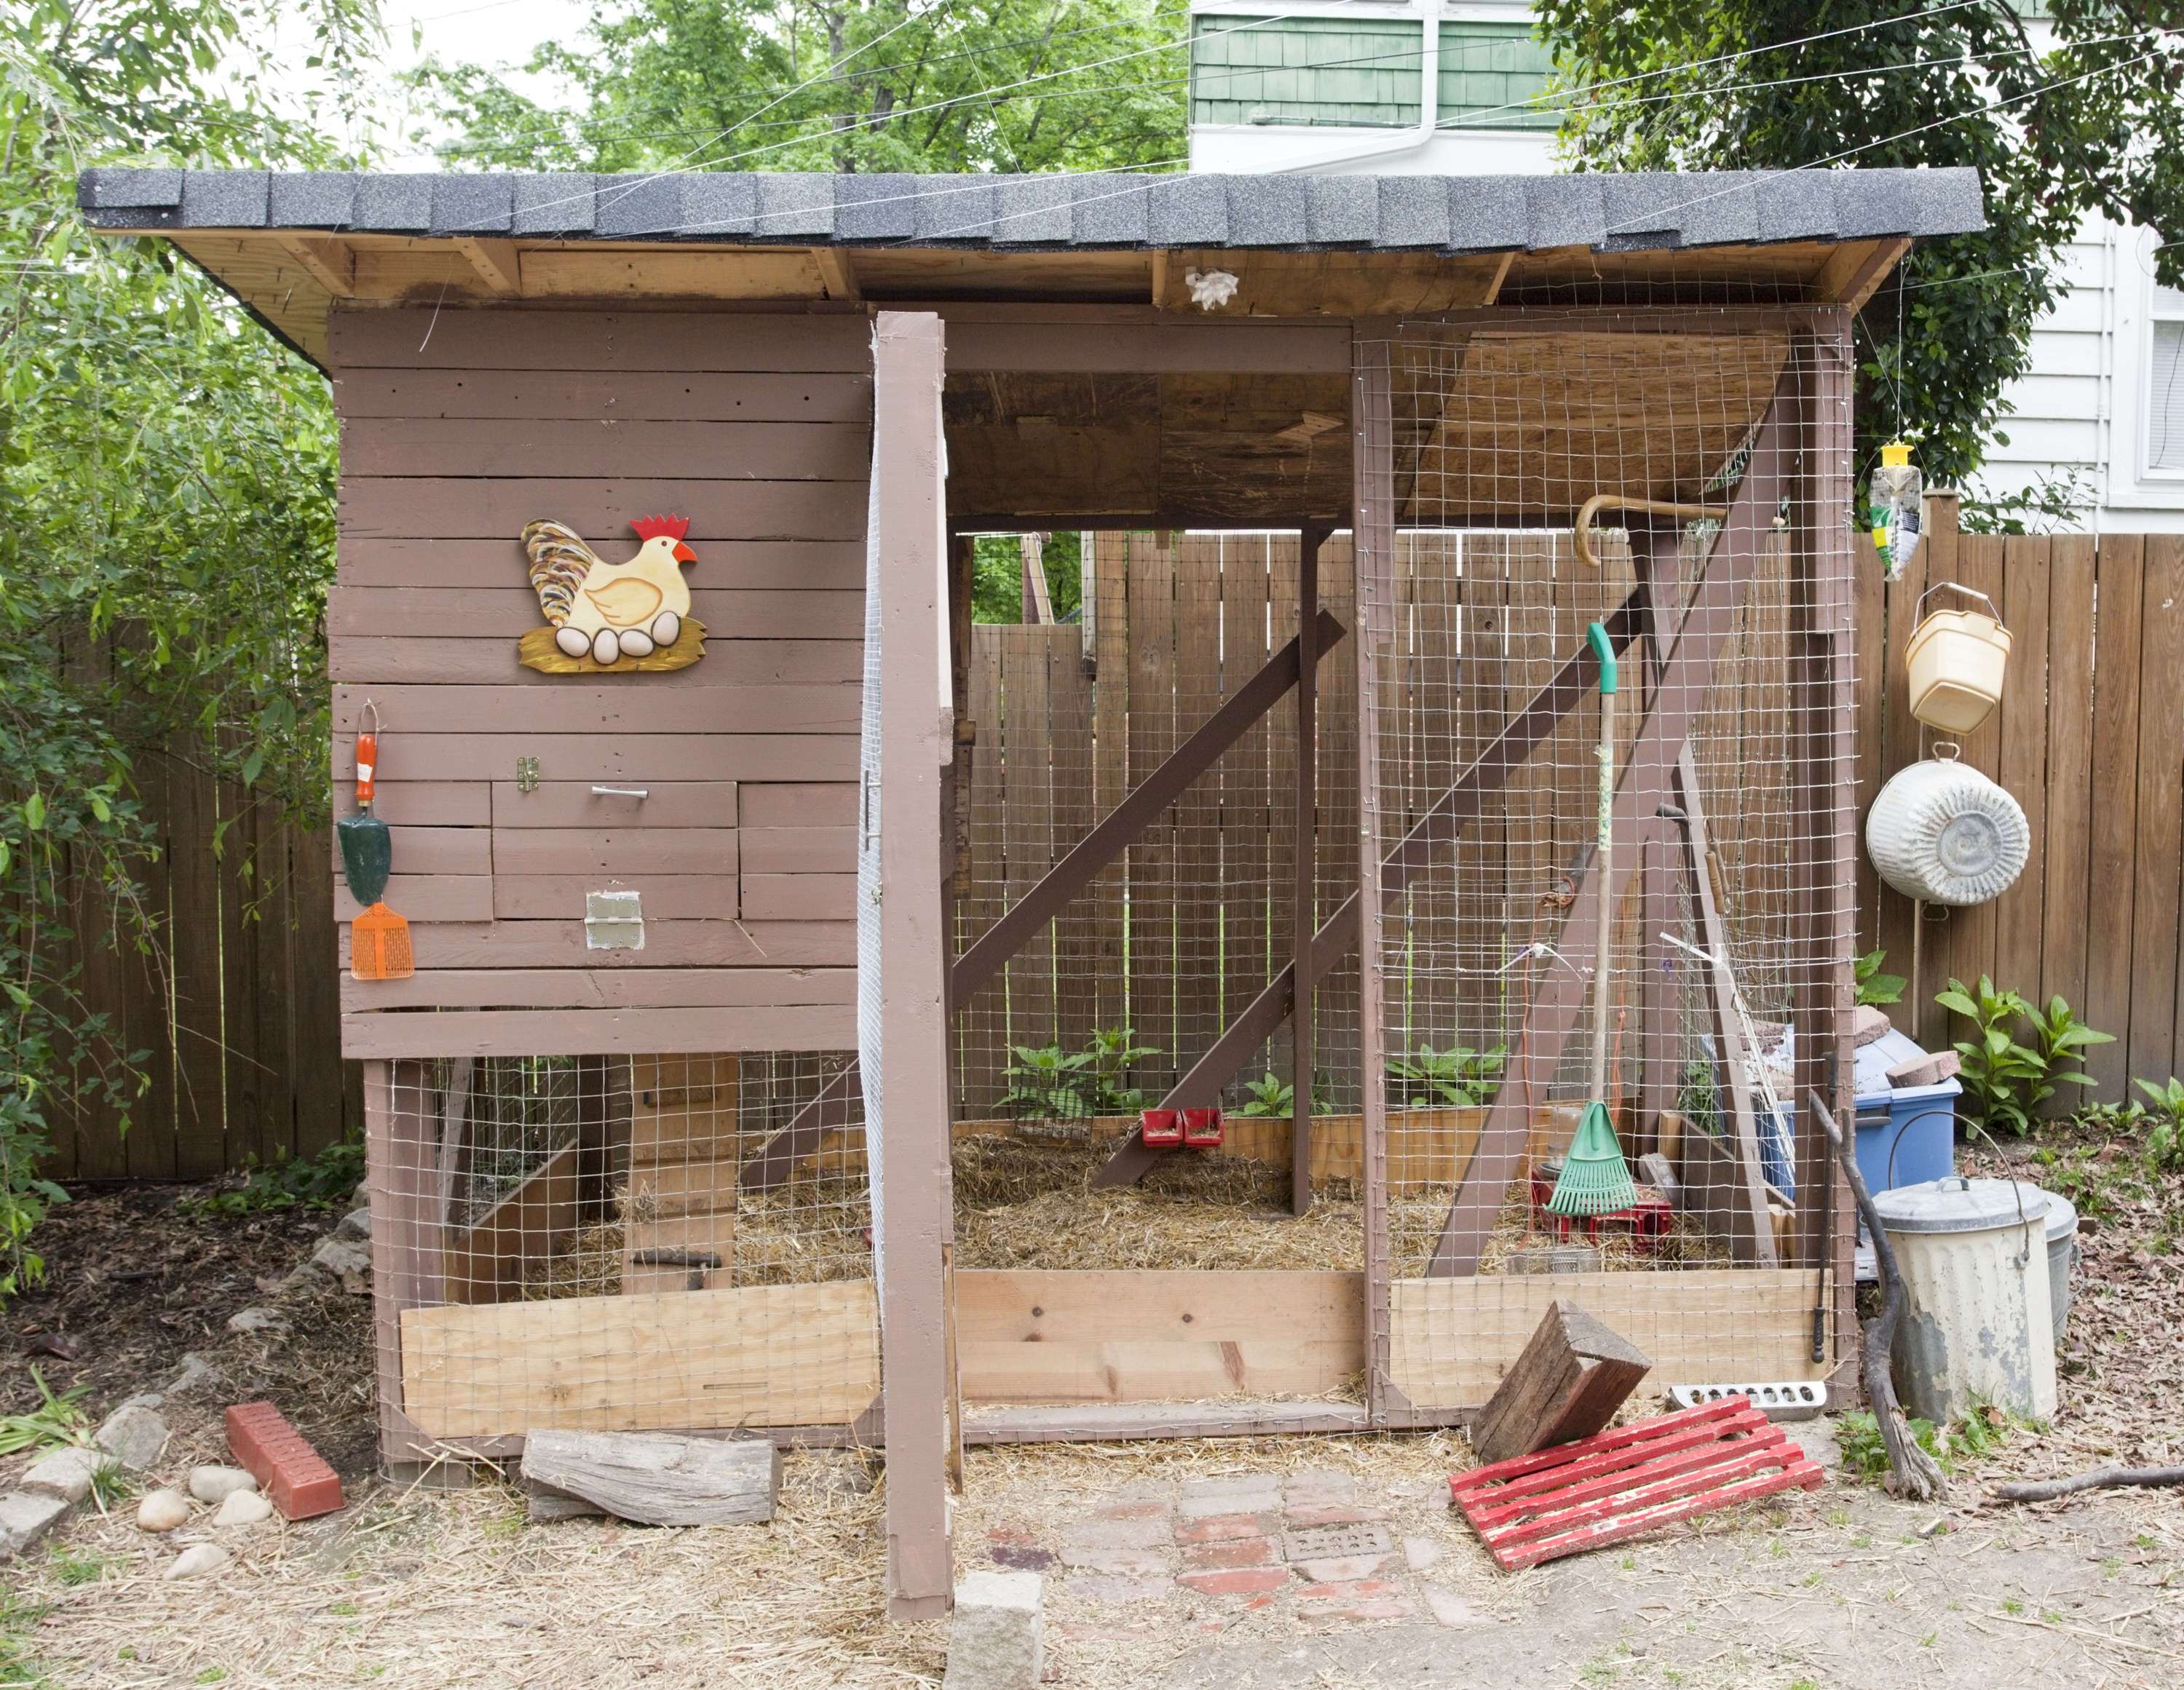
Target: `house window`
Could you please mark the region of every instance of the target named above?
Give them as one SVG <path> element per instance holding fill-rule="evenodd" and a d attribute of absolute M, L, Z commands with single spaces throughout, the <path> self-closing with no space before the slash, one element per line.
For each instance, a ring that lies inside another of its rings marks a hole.
<path fill-rule="evenodd" d="M 2151 471 L 2184 472 L 2184 292 L 2155 286 L 2151 312 L 2153 334 L 2148 387 L 2148 467 Z"/>

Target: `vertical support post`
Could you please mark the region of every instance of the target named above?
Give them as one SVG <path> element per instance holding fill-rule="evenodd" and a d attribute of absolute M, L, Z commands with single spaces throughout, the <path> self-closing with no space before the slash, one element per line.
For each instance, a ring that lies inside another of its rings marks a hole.
<path fill-rule="evenodd" d="M 1296 692 L 1296 787 L 1295 797 L 1292 1029 L 1292 1213 L 1302 1216 L 1311 1207 L 1312 1116 L 1314 1059 L 1311 946 L 1316 926 L 1316 714 L 1318 649 L 1318 553 L 1329 530 L 1309 525 L 1299 532 L 1298 640 L 1299 676 Z"/>
<path fill-rule="evenodd" d="M 1817 313 L 1812 333 L 1793 342 L 1792 355 L 1803 373 L 1802 462 L 1795 486 L 1792 525 L 1797 562 L 1792 605 L 1802 611 L 1792 625 L 1800 769 L 1799 926 L 1793 1017 L 1797 1032 L 1795 1096 L 1818 1092 L 1840 1120 L 1851 1120 L 1855 1106 L 1852 1032 L 1856 921 L 1853 842 L 1856 813 L 1853 545 L 1851 527 L 1852 364 L 1849 314 L 1838 309 Z M 1851 1204 L 1843 1176 L 1816 1124 L 1800 1120 L 1795 1148 L 1798 1184 L 1797 1262 L 1809 1268 L 1827 1261 L 1835 1287 L 1836 1355 L 1855 1353 Z M 1821 1232 L 1822 1212 L 1833 1216 L 1832 1237 Z M 1833 1202 L 1821 1201 L 1823 1180 L 1833 1182 Z"/>
<path fill-rule="evenodd" d="M 432 1153 L 432 1065 L 426 1062 L 368 1060 L 363 1065 L 367 1181 L 371 1213 L 375 1356 L 382 1461 L 389 1465 L 430 1459 L 434 1441 L 403 1411 L 400 1316 L 404 1310 L 440 1301 L 444 1213 L 434 1213 L 432 1200 L 437 1182 L 437 1154 Z"/>
<path fill-rule="evenodd" d="M 1635 844 L 1641 881 L 1638 956 L 1641 970 L 1639 1097 L 1633 1152 L 1640 1155 L 1658 1147 L 1659 1115 L 1678 1103 L 1679 971 L 1687 959 L 1660 937 L 1677 924 L 1676 888 L 1680 880 L 1681 842 L 1669 831 L 1674 822 L 1657 814 L 1638 820 Z M 1630 531 L 1634 564 L 1646 593 L 1646 661 L 1635 668 L 1641 688 L 1641 720 L 1658 706 L 1661 681 L 1682 609 L 1678 531 L 1635 525 Z"/>
<path fill-rule="evenodd" d="M 1353 431 L 1353 545 L 1358 614 L 1357 654 L 1358 698 L 1360 1031 L 1368 1325 L 1368 1410 L 1375 1424 L 1384 1423 L 1391 1409 L 1405 1407 L 1390 1377 L 1390 1269 L 1387 1207 L 1384 991 L 1382 949 L 1380 761 L 1378 684 L 1393 630 L 1396 512 L 1390 346 L 1383 331 L 1380 338 L 1354 337 L 1351 421 Z"/>
<path fill-rule="evenodd" d="M 942 423 L 943 326 L 933 313 L 879 313 L 874 329 L 874 447 L 869 506 L 864 766 L 868 811 L 860 839 L 860 1039 L 866 1099 L 889 1459 L 887 1509 L 889 1615 L 900 1621 L 939 1617 L 949 1609 L 953 1586 L 947 1493 L 946 1276 L 943 1254 L 952 1232 L 944 995 L 950 944 L 941 875 L 940 787 L 953 752 Z"/>

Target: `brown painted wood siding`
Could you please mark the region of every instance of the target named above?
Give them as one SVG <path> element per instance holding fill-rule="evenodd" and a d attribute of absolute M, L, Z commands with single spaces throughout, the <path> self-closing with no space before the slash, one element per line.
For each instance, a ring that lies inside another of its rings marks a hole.
<path fill-rule="evenodd" d="M 395 864 L 386 901 L 410 918 L 419 975 L 402 982 L 342 982 L 344 1048 L 370 1057 L 841 1047 L 853 1042 L 855 804 L 872 388 L 868 325 L 861 318 L 771 314 L 404 310 L 337 313 L 329 342 L 343 437 L 338 581 L 329 603 L 337 814 L 351 811 L 355 740 L 367 698 L 382 718 L 377 812 L 393 827 Z M 545 675 L 517 664 L 516 639 L 543 623 L 518 536 L 529 520 L 560 520 L 610 559 L 633 548 L 631 519 L 664 511 L 690 519 L 692 614 L 708 631 L 705 660 L 674 673 L 608 678 Z M 638 890 L 647 929 L 644 950 L 588 950 L 582 920 L 587 892 Z M 537 758 L 540 784 L 524 793 L 515 778 L 519 758 Z M 357 914 L 335 860 L 337 917 Z M 644 800 L 594 794 L 594 785 L 645 790 Z"/>

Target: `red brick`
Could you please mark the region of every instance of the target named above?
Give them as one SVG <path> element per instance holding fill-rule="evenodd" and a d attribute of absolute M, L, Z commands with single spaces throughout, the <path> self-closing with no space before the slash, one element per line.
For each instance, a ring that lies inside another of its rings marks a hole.
<path fill-rule="evenodd" d="M 1173 1535 L 1177 1544 L 1184 1545 L 1262 1537 L 1266 1532 L 1259 1517 L 1253 1515 L 1233 1515 L 1208 1517 L 1177 1528 Z"/>
<path fill-rule="evenodd" d="M 1183 1574 L 1178 1582 L 1204 1593 L 1213 1595 L 1246 1595 L 1271 1591 L 1280 1587 L 1288 1579 L 1285 1568 L 1263 1567 Z"/>
<path fill-rule="evenodd" d="M 263 1492 L 285 1517 L 293 1521 L 333 1511 L 344 1506 L 340 1482 L 335 1472 L 269 1402 L 229 1406 L 226 1416 L 230 1446 L 237 1462 L 257 1479 Z"/>
<path fill-rule="evenodd" d="M 1345 1606 L 1312 1609 L 1306 1617 L 1316 1622 L 1351 1621 L 1357 1622 L 1405 1618 L 1415 1614 L 1415 1605 L 1407 1598 L 1396 1598 L 1364 1601 Z"/>
<path fill-rule="evenodd" d="M 1108 1520 L 1139 1520 L 1166 1517 L 1171 1512 L 1171 1505 L 1164 1500 L 1153 1499 L 1109 1503 L 1100 1505 L 1095 1510 L 1095 1518 Z"/>
<path fill-rule="evenodd" d="M 1273 1544 L 1264 1537 L 1196 1546 L 1184 1549 L 1185 1564 L 1192 1571 L 1276 1565 Z"/>
<path fill-rule="evenodd" d="M 1296 1599 L 1299 1603 L 1353 1603 L 1401 1595 L 1402 1587 L 1395 1582 L 1379 1580 L 1357 1580 L 1309 1585 L 1297 1593 Z"/>
<path fill-rule="evenodd" d="M 1286 1510 L 1286 1519 L 1290 1526 L 1300 1528 L 1346 1524 L 1384 1521 L 1388 1517 L 1386 1511 L 1378 1509 L 1346 1505 L 1336 1506 L 1294 1507 Z"/>

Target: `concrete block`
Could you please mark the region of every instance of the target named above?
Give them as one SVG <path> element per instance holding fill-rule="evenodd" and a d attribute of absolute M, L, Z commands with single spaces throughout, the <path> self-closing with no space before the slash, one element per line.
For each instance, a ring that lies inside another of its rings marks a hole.
<path fill-rule="evenodd" d="M 1856 1005 L 1853 1016 L 1852 1041 L 1854 1048 L 1862 1048 L 1875 1042 L 1893 1029 L 1888 1015 L 1877 1006 L 1868 1004 Z"/>
<path fill-rule="evenodd" d="M 1885 1076 L 1892 1087 L 1910 1087 L 1936 1085 L 1958 1074 L 1961 1070 L 1960 1058 L 1955 1050 L 1943 1050 L 1925 1054 L 1886 1069 Z"/>
<path fill-rule="evenodd" d="M 1042 1676 L 1041 1578 L 1034 1572 L 971 1572 L 956 1587 L 944 1685 L 948 1690 L 1034 1690 Z"/>
<path fill-rule="evenodd" d="M 36 1543 L 70 1513 L 72 1504 L 65 1499 L 48 1493 L 18 1491 L 0 1498 L 0 1559 L 10 1559 Z"/>
<path fill-rule="evenodd" d="M 19 1482 L 24 1490 L 59 1497 L 72 1505 L 83 1502 L 91 1493 L 97 1474 L 114 1465 L 114 1459 L 102 1450 L 70 1446 L 45 1455 L 25 1471 Z"/>
<path fill-rule="evenodd" d="M 136 1471 L 148 1468 L 158 1459 L 170 1435 L 166 1423 L 150 1404 L 126 1402 L 108 1416 L 93 1436 L 96 1445 L 115 1458 L 123 1467 Z"/>

